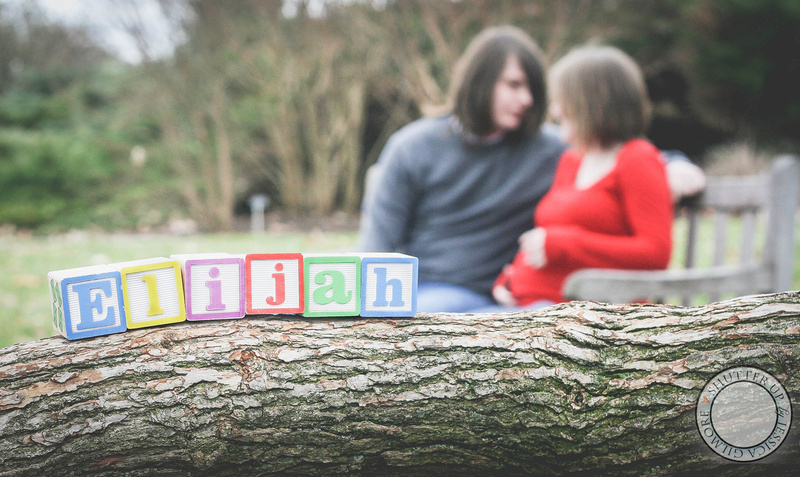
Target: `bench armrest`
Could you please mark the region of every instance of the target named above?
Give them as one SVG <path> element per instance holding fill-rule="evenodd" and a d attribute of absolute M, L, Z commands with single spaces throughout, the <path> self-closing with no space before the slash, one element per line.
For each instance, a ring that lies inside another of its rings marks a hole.
<path fill-rule="evenodd" d="M 651 271 L 604 269 L 586 269 L 575 272 L 568 276 L 563 289 L 564 295 L 569 299 L 599 301 L 613 303 L 629 303 L 634 301 L 659 297 L 678 296 L 686 297 L 700 293 L 719 294 L 741 289 L 745 291 L 754 280 L 758 280 L 767 272 L 755 264 L 751 266 L 721 266 L 709 268 L 676 269 Z"/>

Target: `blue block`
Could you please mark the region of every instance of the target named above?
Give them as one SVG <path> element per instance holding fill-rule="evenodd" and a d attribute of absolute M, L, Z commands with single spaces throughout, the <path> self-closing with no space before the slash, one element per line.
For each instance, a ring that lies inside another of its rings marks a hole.
<path fill-rule="evenodd" d="M 120 273 L 107 266 L 97 266 L 55 271 L 48 274 L 53 312 L 54 331 L 71 340 L 106 335 L 126 331 L 125 312 Z"/>
<path fill-rule="evenodd" d="M 418 259 L 412 256 L 396 253 L 387 253 L 383 254 L 362 254 L 361 277 L 362 292 L 361 317 L 411 317 L 415 316 L 417 309 Z"/>

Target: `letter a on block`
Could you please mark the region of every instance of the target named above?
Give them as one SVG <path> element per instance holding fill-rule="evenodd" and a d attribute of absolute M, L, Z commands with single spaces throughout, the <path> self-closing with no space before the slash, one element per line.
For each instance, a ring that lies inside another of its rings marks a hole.
<path fill-rule="evenodd" d="M 361 301 L 360 297 L 361 291 L 361 260 L 359 256 L 345 255 L 304 255 L 305 280 L 305 307 L 304 316 L 359 316 Z"/>
<path fill-rule="evenodd" d="M 302 313 L 304 309 L 303 256 L 299 253 L 291 253 L 277 254 L 248 254 L 245 259 L 246 279 L 247 287 L 246 306 L 248 314 L 293 314 Z"/>
<path fill-rule="evenodd" d="M 124 302 L 122 297 L 120 273 L 107 266 L 97 266 L 49 272 L 48 277 L 50 282 L 54 316 L 54 329 L 68 339 L 78 339 L 111 334 L 126 331 Z"/>
<path fill-rule="evenodd" d="M 181 322 L 186 320 L 185 300 L 183 290 L 183 284 L 180 266 L 178 261 L 161 257 L 117 264 L 122 277 L 122 286 L 125 303 L 127 328 L 132 329 Z"/>
<path fill-rule="evenodd" d="M 244 317 L 246 313 L 245 304 L 245 275 L 243 258 L 226 255 L 207 258 L 178 260 L 182 263 L 186 301 L 186 316 L 189 321 L 216 319 L 232 319 Z"/>
<path fill-rule="evenodd" d="M 364 254 L 362 261 L 362 295 L 361 316 L 368 317 L 410 317 L 416 315 L 417 302 L 418 259 L 412 256 L 395 253 L 385 254 Z"/>

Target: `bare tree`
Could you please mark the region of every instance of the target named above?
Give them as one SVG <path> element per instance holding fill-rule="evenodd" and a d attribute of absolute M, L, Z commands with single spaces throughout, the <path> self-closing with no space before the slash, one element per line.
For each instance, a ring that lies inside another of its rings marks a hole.
<path fill-rule="evenodd" d="M 411 0 L 394 3 L 392 13 L 382 17 L 393 61 L 400 73 L 409 94 L 423 112 L 436 112 L 446 101 L 452 72 L 459 57 L 470 40 L 484 28 L 495 25 L 512 24 L 525 30 L 540 44 L 547 58 L 557 58 L 572 46 L 600 33 L 603 28 L 591 28 L 597 23 L 598 11 L 605 10 L 605 15 L 613 15 L 617 2 L 594 2 L 587 0 L 545 0 L 534 2 L 523 0 L 509 0 L 505 1 L 481 0 L 466 2 Z"/>
<path fill-rule="evenodd" d="M 296 17 L 289 19 L 279 16 L 261 17 L 261 37 L 243 50 L 243 76 L 256 87 L 258 97 L 263 105 L 263 124 L 268 137 L 268 155 L 260 159 L 279 188 L 281 201 L 288 209 L 325 214 L 338 208 L 356 210 L 360 197 L 360 180 L 362 157 L 362 130 L 364 126 L 368 87 L 379 73 L 383 46 L 369 37 L 371 26 L 368 8 L 353 7 L 342 13 L 331 9 L 324 18 L 311 17 L 301 11 Z"/>
<path fill-rule="evenodd" d="M 323 215 L 337 209 L 356 211 L 360 199 L 364 169 L 374 161 L 391 132 L 420 115 L 443 111 L 455 63 L 470 40 L 488 25 L 514 24 L 530 32 L 550 58 L 558 57 L 573 45 L 592 37 L 607 38 L 619 33 L 613 24 L 602 20 L 623 14 L 630 24 L 636 16 L 628 1 L 544 0 L 533 2 L 522 0 L 456 2 L 448 0 L 407 0 L 379 5 L 368 2 L 325 2 L 322 10 L 311 12 L 311 2 L 298 1 L 296 15 L 287 18 L 281 1 L 258 2 L 233 0 L 223 3 L 210 0 L 161 0 L 162 10 L 176 22 L 182 22 L 181 34 L 185 39 L 172 59 L 144 62 L 155 83 L 142 104 L 149 107 L 153 97 L 162 144 L 181 179 L 182 195 L 193 216 L 207 228 L 228 228 L 233 220 L 233 207 L 245 192 L 258 185 L 277 195 L 276 203 L 292 211 Z M 138 16 L 131 13 L 125 23 L 146 56 L 150 48 Z M 128 0 L 115 0 L 129 7 Z"/>

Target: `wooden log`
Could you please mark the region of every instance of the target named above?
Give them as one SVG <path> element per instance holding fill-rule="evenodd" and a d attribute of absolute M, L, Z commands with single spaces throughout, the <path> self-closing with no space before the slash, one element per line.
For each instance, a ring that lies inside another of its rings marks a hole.
<path fill-rule="evenodd" d="M 781 381 L 793 403 L 800 402 L 800 294 L 788 293 L 741 298 L 697 308 L 645 305 L 607 305 L 580 301 L 536 311 L 493 315 L 455 314 L 419 314 L 414 318 L 374 319 L 354 318 L 252 317 L 239 320 L 175 324 L 73 342 L 58 337 L 20 344 L 0 350 L 0 475 L 30 476 L 85 475 L 519 475 L 596 473 L 649 476 L 713 471 L 714 475 L 795 474 L 800 458 L 796 421 L 778 450 L 755 463 L 738 463 L 719 456 L 701 438 L 695 413 L 702 388 L 717 374 L 735 366 L 758 367 Z"/>

